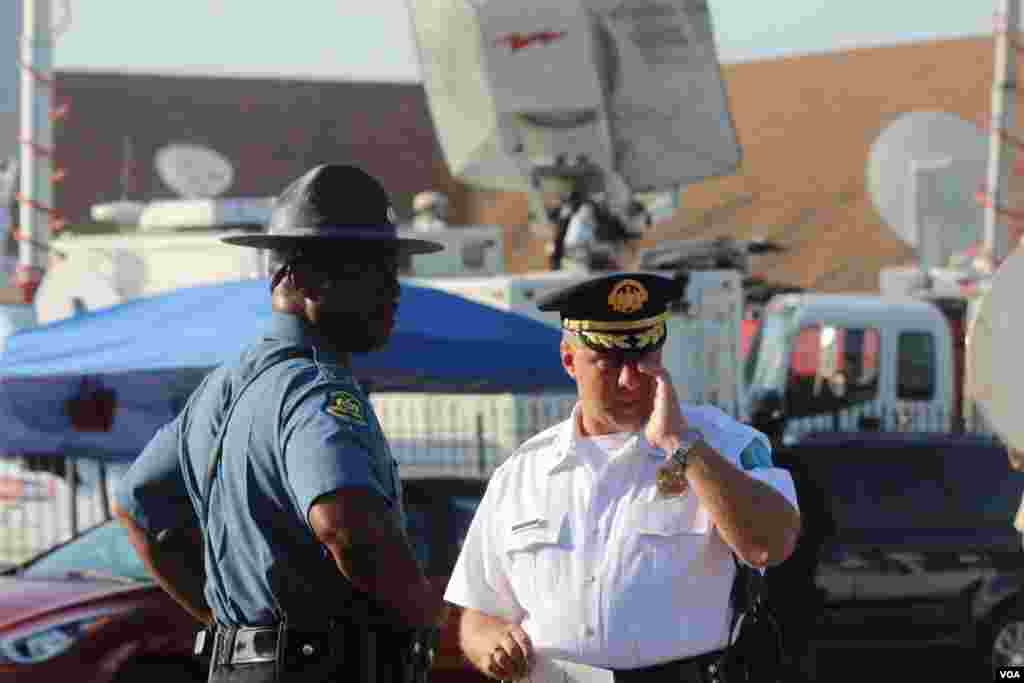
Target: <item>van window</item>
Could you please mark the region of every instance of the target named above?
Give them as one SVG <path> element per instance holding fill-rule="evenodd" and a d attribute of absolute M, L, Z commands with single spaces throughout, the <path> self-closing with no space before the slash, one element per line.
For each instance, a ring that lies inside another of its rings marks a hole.
<path fill-rule="evenodd" d="M 935 390 L 935 372 L 936 358 L 934 337 L 930 332 L 904 332 L 899 335 L 897 347 L 897 399 L 927 401 L 933 398 Z"/>

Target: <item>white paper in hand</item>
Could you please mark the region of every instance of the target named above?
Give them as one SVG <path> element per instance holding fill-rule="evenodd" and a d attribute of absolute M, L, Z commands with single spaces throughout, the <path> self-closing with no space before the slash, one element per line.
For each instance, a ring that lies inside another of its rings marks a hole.
<path fill-rule="evenodd" d="M 550 658 L 542 655 L 535 655 L 534 665 L 527 679 L 528 683 L 614 683 L 614 675 L 612 671 Z"/>

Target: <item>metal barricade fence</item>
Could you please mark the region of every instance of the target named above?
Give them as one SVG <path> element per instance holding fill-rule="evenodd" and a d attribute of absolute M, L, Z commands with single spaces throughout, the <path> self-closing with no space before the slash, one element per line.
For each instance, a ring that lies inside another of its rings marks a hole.
<path fill-rule="evenodd" d="M 527 440 L 568 417 L 575 402 L 575 395 L 491 396 L 380 394 L 370 397 L 403 478 L 434 477 L 487 478 Z M 0 566 L 20 562 L 70 538 L 76 532 L 108 519 L 114 486 L 126 465 L 108 466 L 105 491 L 98 483 L 101 477 L 96 463 L 81 459 L 75 466 L 79 473 L 77 487 L 71 487 L 61 458 L 33 457 L 29 463 L 24 459 L 0 460 Z M 890 407 L 866 404 L 838 415 L 827 415 L 790 421 L 785 436 L 786 442 L 812 432 L 880 430 L 889 431 L 947 432 L 952 419 L 941 409 L 902 406 Z M 962 427 L 968 433 L 991 434 L 978 416 L 972 416 Z"/>
<path fill-rule="evenodd" d="M 566 418 L 571 412 L 575 396 L 445 395 L 381 394 L 371 398 L 403 478 L 446 476 L 453 477 L 486 478 L 526 440 Z M 99 486 L 100 472 L 96 462 L 81 458 L 75 463 L 78 485 L 71 488 L 63 456 L 0 459 L 0 567 L 21 562 L 72 537 L 75 533 L 108 519 L 117 479 L 127 465 L 106 465 L 106 487 Z"/>

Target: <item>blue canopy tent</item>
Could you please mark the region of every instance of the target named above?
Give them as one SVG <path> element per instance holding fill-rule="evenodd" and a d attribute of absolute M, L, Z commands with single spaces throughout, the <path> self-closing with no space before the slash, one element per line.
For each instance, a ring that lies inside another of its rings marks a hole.
<path fill-rule="evenodd" d="M 113 461 L 132 460 L 159 426 L 173 418 L 202 376 L 215 366 L 233 358 L 266 328 L 271 312 L 267 280 L 261 279 L 190 288 L 119 305 L 13 334 L 0 358 L 0 454 L 59 454 Z M 518 314 L 508 313 L 439 290 L 404 284 L 396 328 L 386 349 L 353 357 L 353 368 L 359 380 L 368 380 L 375 391 L 506 393 L 572 390 L 574 385 L 561 367 L 557 350 L 559 330 Z M 113 397 L 111 422 L 74 420 L 74 408 L 85 395 Z"/>

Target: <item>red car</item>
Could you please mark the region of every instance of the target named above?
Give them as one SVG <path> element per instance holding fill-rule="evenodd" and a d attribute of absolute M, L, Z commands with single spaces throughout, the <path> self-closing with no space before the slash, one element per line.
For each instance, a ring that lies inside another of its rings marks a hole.
<path fill-rule="evenodd" d="M 14 681 L 84 681 L 99 683 L 137 681 L 148 675 L 170 674 L 180 681 L 206 680 L 200 663 L 191 656 L 191 646 L 198 624 L 153 582 L 128 541 L 124 528 L 114 521 L 100 525 L 18 567 L 6 570 L 0 578 L 0 677 Z"/>
<path fill-rule="evenodd" d="M 116 522 L 106 522 L 22 565 L 0 572 L 0 679 L 19 682 L 125 683 L 142 680 L 205 681 L 205 665 L 190 654 L 198 624 L 154 582 L 129 543 L 125 530 Z M 404 482 L 410 533 L 417 555 L 431 576 L 446 582 L 486 483 L 478 479 L 430 478 Z M 443 633 L 432 677 L 433 683 L 478 683 L 488 680 L 471 668 L 459 652 L 453 619 Z"/>

